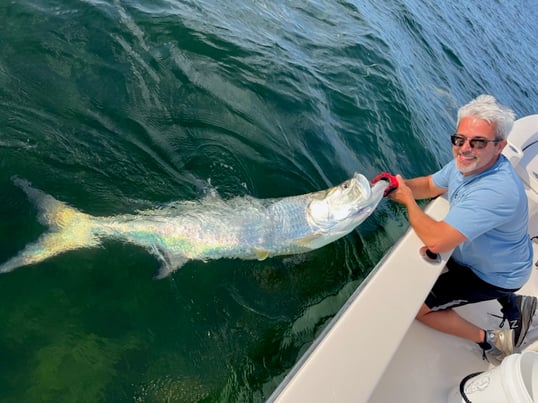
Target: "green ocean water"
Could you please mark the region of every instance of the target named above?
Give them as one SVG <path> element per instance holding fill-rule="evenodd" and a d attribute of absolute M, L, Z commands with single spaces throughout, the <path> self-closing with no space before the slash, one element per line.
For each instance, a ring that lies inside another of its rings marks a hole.
<path fill-rule="evenodd" d="M 319 0 L 229 1 L 20 0 L 0 2 L 0 262 L 8 259 L 46 230 L 36 219 L 36 209 L 12 182 L 14 176 L 30 180 L 35 186 L 85 212 L 98 215 L 131 213 L 172 201 L 196 199 L 215 189 L 223 198 L 247 194 L 258 198 L 290 196 L 327 188 L 359 172 L 371 178 L 382 169 L 409 177 L 430 173 L 450 160 L 449 135 L 453 132 L 457 107 L 481 93 L 490 93 L 514 109 L 519 117 L 538 112 L 536 21 L 538 17 L 538 3 L 531 1 L 448 2 Z M 266 400 L 296 361 L 408 225 L 402 209 L 384 200 L 373 215 L 349 236 L 312 253 L 261 261 L 225 260 L 189 263 L 166 279 L 151 280 L 159 262 L 144 250 L 117 242 L 106 242 L 99 248 L 74 251 L 0 276 L 0 402 L 258 402 Z"/>

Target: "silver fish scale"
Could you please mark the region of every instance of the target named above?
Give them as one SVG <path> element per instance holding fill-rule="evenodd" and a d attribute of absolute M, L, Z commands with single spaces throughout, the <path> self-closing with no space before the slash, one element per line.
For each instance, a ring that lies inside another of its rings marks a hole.
<path fill-rule="evenodd" d="M 293 252 L 306 251 L 308 248 L 303 247 L 296 243 L 306 237 L 311 236 L 316 229 L 311 227 L 306 216 L 308 204 L 310 199 L 306 197 L 294 197 L 279 200 L 272 204 L 268 208 L 268 215 L 271 219 L 272 223 L 272 238 L 267 247 L 275 254 L 283 254 Z"/>

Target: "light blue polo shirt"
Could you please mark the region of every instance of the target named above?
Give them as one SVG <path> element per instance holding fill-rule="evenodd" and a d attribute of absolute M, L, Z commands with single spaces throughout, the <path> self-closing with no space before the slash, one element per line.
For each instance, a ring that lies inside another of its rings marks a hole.
<path fill-rule="evenodd" d="M 524 285 L 530 276 L 532 268 L 532 247 L 528 232 L 528 212 L 527 199 L 522 182 L 508 160 L 502 154 L 498 161 L 486 171 L 470 176 L 463 176 L 458 170 L 453 160 L 433 175 L 433 181 L 437 187 L 447 189 L 450 206 L 448 213 L 444 220 L 468 238 L 454 250 L 452 257 L 456 262 L 468 266 L 483 280 L 498 287 L 510 289 L 517 289 Z"/>

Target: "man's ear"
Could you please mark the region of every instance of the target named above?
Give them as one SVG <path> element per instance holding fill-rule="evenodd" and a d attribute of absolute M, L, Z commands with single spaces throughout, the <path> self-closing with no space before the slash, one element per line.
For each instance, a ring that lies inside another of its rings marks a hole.
<path fill-rule="evenodd" d="M 499 155 L 503 150 L 505 148 L 507 144 L 507 140 L 501 140 L 497 145 L 497 155 Z"/>

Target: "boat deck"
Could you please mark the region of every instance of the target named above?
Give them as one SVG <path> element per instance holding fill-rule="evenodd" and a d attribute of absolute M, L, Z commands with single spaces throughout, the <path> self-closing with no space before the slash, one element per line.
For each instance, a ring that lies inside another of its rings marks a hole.
<path fill-rule="evenodd" d="M 481 351 L 476 344 L 462 339 L 435 331 L 414 320 L 372 394 L 366 401 L 371 403 L 402 402 L 445 402 L 452 389 L 457 388 L 464 377 L 472 373 L 489 369 L 493 365 L 482 359 Z M 490 301 L 457 308 L 458 313 L 482 328 L 493 329 L 498 328 L 501 320 L 491 314 L 501 315 L 499 302 Z M 538 351 L 538 315 L 535 314 L 533 322 L 522 345 L 516 352 L 529 351 Z M 517 294 L 538 296 L 538 268 L 534 268 L 530 280 Z M 534 219 L 529 227 L 538 230 L 538 216 L 534 214 Z M 538 244 L 533 242 L 534 256 L 538 258 Z M 427 383 L 427 387 L 420 387 Z"/>

